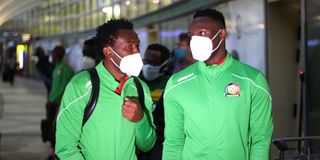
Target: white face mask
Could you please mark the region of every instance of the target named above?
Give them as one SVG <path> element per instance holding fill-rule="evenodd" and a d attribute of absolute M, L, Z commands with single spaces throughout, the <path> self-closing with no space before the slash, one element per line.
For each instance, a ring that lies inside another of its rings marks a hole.
<path fill-rule="evenodd" d="M 212 40 L 216 38 L 219 33 L 220 33 L 221 29 L 220 29 L 212 39 L 208 38 L 209 37 L 197 36 L 192 36 L 190 43 L 190 48 L 192 53 L 193 59 L 200 61 L 206 61 L 209 57 L 210 59 L 211 53 L 215 52 L 220 46 L 222 41 L 223 40 L 220 40 L 218 45 L 213 50 L 212 41 Z"/>
<path fill-rule="evenodd" d="M 155 80 L 156 79 L 164 74 L 165 73 L 160 73 L 161 68 L 167 64 L 168 60 L 167 60 L 160 65 L 161 66 L 156 66 L 149 64 L 145 64 L 142 69 L 142 73 L 145 79 L 149 81 Z"/>
<path fill-rule="evenodd" d="M 129 76 L 138 76 L 143 66 L 142 57 L 141 59 L 140 53 L 136 53 L 122 57 L 117 54 L 114 50 L 109 47 L 108 47 L 121 61 L 120 60 L 120 65 L 117 65 L 111 57 L 111 60 L 115 66 L 117 66 L 120 70 L 122 72 L 128 75 Z"/>

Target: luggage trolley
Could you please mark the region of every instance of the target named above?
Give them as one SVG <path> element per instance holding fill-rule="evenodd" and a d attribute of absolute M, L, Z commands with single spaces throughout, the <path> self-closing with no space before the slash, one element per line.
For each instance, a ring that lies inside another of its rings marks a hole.
<path fill-rule="evenodd" d="M 317 149 L 317 147 L 310 148 L 310 142 L 320 142 L 320 136 L 311 136 L 309 137 L 297 137 L 279 138 L 273 139 L 272 142 L 277 148 L 279 151 L 279 157 L 274 159 L 277 160 L 320 160 L 320 149 L 319 145 Z M 286 157 L 284 152 L 287 152 L 290 151 L 294 154 Z M 304 144 L 302 148 L 300 144 Z M 292 146 L 297 143 L 297 146 Z"/>

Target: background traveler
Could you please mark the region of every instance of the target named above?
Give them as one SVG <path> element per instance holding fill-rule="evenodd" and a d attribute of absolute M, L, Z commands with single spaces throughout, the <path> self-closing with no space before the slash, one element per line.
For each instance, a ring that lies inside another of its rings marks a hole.
<path fill-rule="evenodd" d="M 47 120 L 49 121 L 50 130 L 49 134 L 50 132 L 49 138 L 51 143 L 51 147 L 53 147 L 54 147 L 54 139 L 53 134 L 55 134 L 50 131 L 53 131 L 53 126 L 54 122 L 63 94 L 68 83 L 74 74 L 72 68 L 66 63 L 63 60 L 65 53 L 65 48 L 61 46 L 55 46 L 52 52 L 52 59 L 55 66 L 53 71 L 52 78 L 52 87 L 50 91 L 48 101 L 46 105 L 47 116 Z M 53 159 L 54 151 L 53 153 L 53 148 L 49 152 L 49 159 Z"/>
<path fill-rule="evenodd" d="M 178 48 L 173 49 L 170 59 L 169 64 L 169 70 L 173 73 L 179 72 L 181 70 L 189 66 L 195 62 L 195 61 L 192 57 L 190 50 L 189 45 L 190 38 L 187 33 L 181 33 L 178 38 L 177 47 Z"/>
<path fill-rule="evenodd" d="M 8 47 L 5 53 L 4 63 L 4 67 L 2 80 L 5 82 L 10 82 L 10 83 L 13 87 L 14 83 L 14 82 L 16 70 L 17 65 L 16 60 L 16 49 L 15 45 Z"/>
<path fill-rule="evenodd" d="M 41 80 L 43 81 L 46 88 L 48 95 L 50 92 L 50 91 L 52 83 L 52 75 L 54 67 L 54 65 L 53 64 L 49 62 L 49 57 L 45 55 L 45 52 L 43 48 L 41 47 L 37 47 L 35 50 L 35 54 L 38 58 L 38 62 L 36 64 L 36 69 Z"/>
<path fill-rule="evenodd" d="M 101 61 L 103 57 L 102 56 L 102 51 L 100 51 L 95 37 L 92 37 L 84 42 L 83 49 L 82 48 L 83 56 L 83 65 L 82 69 L 89 69 L 89 68 L 93 67 Z"/>
<path fill-rule="evenodd" d="M 168 69 L 168 61 L 170 56 L 170 52 L 168 48 L 160 44 L 152 44 L 147 47 L 144 56 L 144 65 L 140 77 L 146 82 L 150 89 L 151 95 L 153 102 L 153 110 L 154 122 L 156 126 L 157 139 L 153 149 L 146 153 L 143 153 L 139 159 L 144 160 L 161 160 L 164 137 L 164 118 L 163 99 L 162 97 L 165 86 L 169 78 Z"/>

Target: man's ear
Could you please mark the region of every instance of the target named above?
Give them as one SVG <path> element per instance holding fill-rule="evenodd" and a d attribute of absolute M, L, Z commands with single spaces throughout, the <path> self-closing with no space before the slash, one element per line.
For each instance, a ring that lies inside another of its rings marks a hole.
<path fill-rule="evenodd" d="M 227 35 L 227 33 L 226 29 L 222 29 L 220 33 L 220 38 L 225 40 Z"/>
<path fill-rule="evenodd" d="M 111 51 L 108 47 L 104 47 L 103 49 L 103 53 L 105 57 L 110 57 L 111 55 Z"/>

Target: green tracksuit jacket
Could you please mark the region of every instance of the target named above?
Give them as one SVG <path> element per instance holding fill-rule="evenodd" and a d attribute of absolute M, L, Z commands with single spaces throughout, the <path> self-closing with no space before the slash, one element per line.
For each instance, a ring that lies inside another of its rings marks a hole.
<path fill-rule="evenodd" d="M 101 62 L 96 67 L 100 80 L 100 92 L 96 108 L 82 129 L 82 123 L 85 107 L 91 94 L 91 83 L 89 73 L 85 71 L 81 72 L 74 76 L 68 85 L 64 94 L 57 119 L 56 134 L 56 142 L 55 151 L 59 158 L 63 160 L 80 160 L 84 159 L 89 160 L 133 160 L 137 159 L 135 153 L 135 144 L 141 151 L 146 151 L 152 148 L 156 138 L 151 112 L 152 102 L 149 90 L 146 84 L 142 82 L 143 89 L 145 94 L 145 104 L 149 112 L 144 115 L 142 120 L 137 123 L 131 122 L 126 119 L 122 116 L 122 104 L 125 96 L 133 96 L 137 97 L 137 91 L 134 83 L 133 78 L 129 78 L 123 87 L 121 95 L 116 94 L 115 91 L 119 84 L 109 72 L 105 68 Z M 146 114 L 150 114 L 151 120 L 148 120 Z"/>
<path fill-rule="evenodd" d="M 165 138 L 163 156 L 163 160 L 178 160 L 182 159 L 191 160 L 268 160 L 270 143 L 273 129 L 272 114 L 272 100 L 267 82 L 262 74 L 255 69 L 234 59 L 228 53 L 225 60 L 221 65 L 206 66 L 204 62 L 198 62 L 172 76 L 168 82 L 166 87 L 164 96 L 165 118 Z"/>
<path fill-rule="evenodd" d="M 56 64 L 52 75 L 52 86 L 49 95 L 48 100 L 49 98 L 49 102 L 60 102 L 61 99 L 63 95 L 65 89 L 70 79 L 71 79 L 74 74 L 74 73 L 70 66 L 62 61 Z"/>

